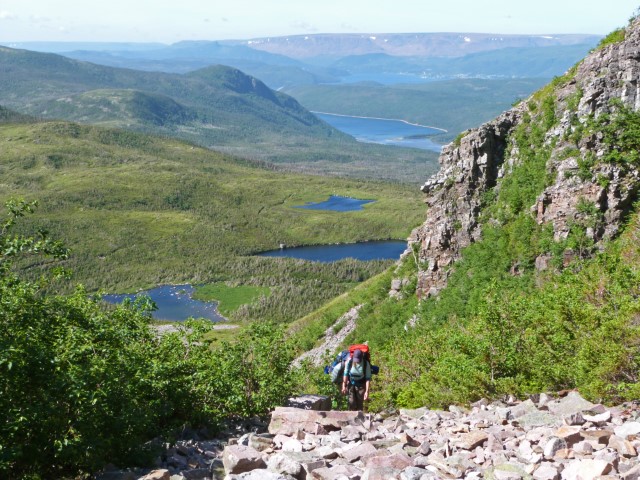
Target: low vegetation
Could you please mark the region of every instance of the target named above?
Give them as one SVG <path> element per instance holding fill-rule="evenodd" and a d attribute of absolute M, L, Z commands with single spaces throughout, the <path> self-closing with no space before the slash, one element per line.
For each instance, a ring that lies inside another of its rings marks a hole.
<path fill-rule="evenodd" d="M 545 134 L 558 123 L 554 89 L 570 79 L 572 71 L 535 94 L 523 121 L 511 137 L 520 159 L 505 175 L 498 191 L 489 191 L 482 215 L 483 239 L 466 248 L 439 296 L 416 303 L 411 284 L 400 300 L 388 296 L 391 278 L 415 278 L 416 258 L 408 255 L 398 269 L 390 270 L 343 296 L 325 319 L 321 312 L 310 315 L 296 334 L 307 345 L 318 340 L 327 325 L 354 304 L 363 304 L 356 329 L 344 342 L 368 340 L 381 373 L 374 381 L 372 409 L 391 407 L 439 407 L 507 394 L 522 396 L 537 392 L 576 388 L 593 401 L 614 403 L 635 399 L 638 395 L 640 329 L 638 325 L 640 306 L 638 286 L 640 278 L 639 218 L 636 207 L 621 236 L 600 252 L 593 249 L 593 242 L 584 233 L 598 213 L 590 202 L 578 202 L 578 212 L 587 220 L 574 222 L 567 239 L 555 241 L 551 229 L 534 221 L 529 210 L 542 190 L 555 179 L 547 169 L 552 145 Z M 636 114 L 613 104 L 613 113 L 588 122 L 574 134 L 588 138 L 596 133 L 607 147 L 598 161 L 615 163 L 623 167 L 637 161 L 638 138 Z M 533 264 L 539 254 L 551 254 L 550 270 L 538 272 Z M 563 254 L 570 248 L 578 257 L 567 267 Z M 318 391 L 327 390 L 318 374 Z"/>
<path fill-rule="evenodd" d="M 255 164 L 178 141 L 124 131 L 57 122 L 0 124 L 0 175 L 5 181 L 0 187 L 0 200 L 16 197 L 40 201 L 41 208 L 26 223 L 47 229 L 55 238 L 63 238 L 74 253 L 64 264 L 73 272 L 74 279 L 91 292 L 122 293 L 169 283 L 207 283 L 230 282 L 234 285 L 269 288 L 271 294 L 231 315 L 236 320 L 267 318 L 277 322 L 292 321 L 385 268 L 390 263 L 345 261 L 334 264 L 318 264 L 296 260 L 253 257 L 258 252 L 277 248 L 282 242 L 288 246 L 354 242 L 377 239 L 404 239 L 420 221 L 424 211 L 416 188 L 402 185 L 301 175 L 271 170 Z M 377 200 L 360 211 L 342 213 L 293 208 L 311 201 L 324 201 L 332 194 Z M 38 276 L 39 262 L 24 261 L 20 264 L 31 277 Z"/>

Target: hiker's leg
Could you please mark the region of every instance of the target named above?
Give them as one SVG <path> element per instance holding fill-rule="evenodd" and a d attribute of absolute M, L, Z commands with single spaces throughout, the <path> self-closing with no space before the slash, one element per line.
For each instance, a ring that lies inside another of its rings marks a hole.
<path fill-rule="evenodd" d="M 357 387 L 350 385 L 348 389 L 348 407 L 350 411 L 354 411 L 358 410 L 358 396 Z"/>
<path fill-rule="evenodd" d="M 354 387 L 357 391 L 357 408 L 356 410 L 360 411 L 364 411 L 364 399 L 365 387 L 363 386 L 361 387 Z"/>

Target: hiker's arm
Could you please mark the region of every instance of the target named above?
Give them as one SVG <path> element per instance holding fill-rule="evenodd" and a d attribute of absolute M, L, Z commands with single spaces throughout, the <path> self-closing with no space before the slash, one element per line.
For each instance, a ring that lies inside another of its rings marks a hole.
<path fill-rule="evenodd" d="M 349 376 L 345 375 L 344 374 L 342 384 L 342 388 L 341 390 L 343 394 L 346 394 L 347 391 L 348 377 Z"/>
<path fill-rule="evenodd" d="M 369 396 L 370 382 L 368 379 L 365 384 L 365 392 L 363 398 L 363 400 L 368 400 Z"/>

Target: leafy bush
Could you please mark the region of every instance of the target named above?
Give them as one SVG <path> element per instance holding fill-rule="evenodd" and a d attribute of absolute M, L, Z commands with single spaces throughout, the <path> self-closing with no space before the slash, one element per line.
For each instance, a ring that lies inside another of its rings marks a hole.
<path fill-rule="evenodd" d="M 103 303 L 89 297 L 81 286 L 69 297 L 42 293 L 45 286 L 52 290 L 58 272 L 33 282 L 22 281 L 12 269 L 12 259 L 31 254 L 45 254 L 55 260 L 66 256 L 67 252 L 60 243 L 49 240 L 44 231 L 33 237 L 12 234 L 16 220 L 34 209 L 32 204 L 9 202 L 9 214 L 0 231 L 0 414 L 4 420 L 0 425 L 0 474 L 5 478 L 51 478 L 95 472 L 107 463 L 135 464 L 148 458 L 145 453 L 151 453 L 144 443 L 161 434 L 171 435 L 176 427 L 187 424 L 215 426 L 226 418 L 266 413 L 290 394 L 292 386 L 288 369 L 292 356 L 281 329 L 266 323 L 256 323 L 233 344 L 214 350 L 201 338 L 212 328 L 212 323 L 191 321 L 185 324 L 176 332 L 160 336 L 150 325 L 150 302 L 142 300 L 107 309 Z"/>

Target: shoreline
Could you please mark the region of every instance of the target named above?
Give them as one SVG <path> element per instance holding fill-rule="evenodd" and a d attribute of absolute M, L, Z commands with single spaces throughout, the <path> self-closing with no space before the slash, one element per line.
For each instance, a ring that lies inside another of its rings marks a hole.
<path fill-rule="evenodd" d="M 377 117 L 362 116 L 354 115 L 350 115 L 334 113 L 317 111 L 312 111 L 310 112 L 316 114 L 330 115 L 334 116 L 355 118 L 366 119 L 382 120 L 395 121 L 403 123 L 408 125 L 413 126 L 432 129 L 437 130 L 441 133 L 448 133 L 448 130 L 438 127 L 409 122 L 405 120 L 400 119 Z"/>

